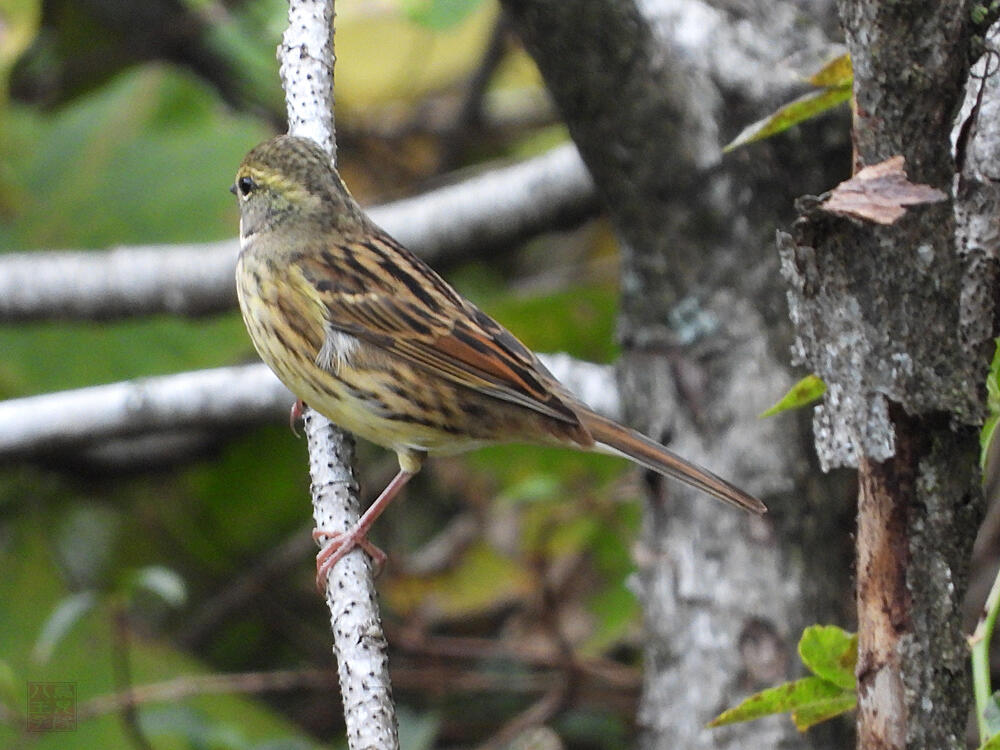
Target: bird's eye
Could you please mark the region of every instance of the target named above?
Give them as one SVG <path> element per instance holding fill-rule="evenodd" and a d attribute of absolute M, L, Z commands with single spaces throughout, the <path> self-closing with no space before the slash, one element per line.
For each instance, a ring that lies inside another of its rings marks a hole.
<path fill-rule="evenodd" d="M 244 196 L 249 195 L 257 186 L 253 179 L 247 176 L 243 176 L 238 179 L 237 183 L 237 187 L 240 193 Z"/>

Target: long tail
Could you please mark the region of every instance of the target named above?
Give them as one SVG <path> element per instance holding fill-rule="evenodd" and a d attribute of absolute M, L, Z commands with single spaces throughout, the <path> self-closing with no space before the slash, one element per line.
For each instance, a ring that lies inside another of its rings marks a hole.
<path fill-rule="evenodd" d="M 582 423 L 601 447 L 629 458 L 646 468 L 661 474 L 673 477 L 732 505 L 757 514 L 765 513 L 767 508 L 761 501 L 710 472 L 678 456 L 652 440 L 637 432 L 592 412 L 581 410 L 579 416 Z"/>

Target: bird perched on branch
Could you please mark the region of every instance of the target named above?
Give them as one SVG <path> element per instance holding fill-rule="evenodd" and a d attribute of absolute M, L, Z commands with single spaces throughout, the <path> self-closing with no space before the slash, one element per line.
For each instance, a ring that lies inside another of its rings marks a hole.
<path fill-rule="evenodd" d="M 573 396 L 515 336 L 463 297 L 427 265 L 372 222 L 351 196 L 325 151 L 309 139 L 280 135 L 252 149 L 240 165 L 232 191 L 239 199 L 241 248 L 236 275 L 238 296 L 245 324 L 260 356 L 298 398 L 342 428 L 396 452 L 401 470 L 352 529 L 341 534 L 317 529 L 316 536 L 327 540 L 316 559 L 321 584 L 338 559 L 359 544 L 377 558 L 382 554 L 364 538 L 368 529 L 422 464 L 426 454 L 459 452 L 494 443 L 519 442 L 561 446 L 624 456 L 653 471 L 676 478 L 739 508 L 762 514 L 767 508 L 756 498 L 635 431 L 599 415 Z"/>

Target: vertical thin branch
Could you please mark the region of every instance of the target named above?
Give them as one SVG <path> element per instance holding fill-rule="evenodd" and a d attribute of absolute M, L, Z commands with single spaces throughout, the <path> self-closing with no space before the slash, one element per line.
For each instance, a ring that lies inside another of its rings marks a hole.
<path fill-rule="evenodd" d="M 349 746 L 353 750 L 398 748 L 397 728 L 388 669 L 387 645 L 381 626 L 374 585 L 374 577 L 367 557 L 361 549 L 354 549 L 336 565 L 327 580 L 326 600 L 330 611 Z M 333 41 L 334 0 L 290 0 L 289 24 L 278 51 L 282 84 L 286 94 L 290 134 L 310 138 L 322 145 L 335 160 L 333 69 L 334 64 Z M 335 532 L 351 528 L 361 516 L 358 488 L 353 469 L 353 440 L 312 409 L 305 410 L 305 430 L 309 444 L 311 487 L 316 528 Z"/>
<path fill-rule="evenodd" d="M 346 555 L 334 568 L 327 580 L 326 598 L 331 617 L 349 747 L 353 750 L 372 748 L 391 750 L 398 747 L 397 728 L 388 669 L 387 644 L 382 628 L 375 591 L 373 571 L 366 553 L 358 547 Z M 360 514 L 358 487 L 351 468 L 354 452 L 352 439 L 310 408 L 305 415 L 305 431 L 309 443 L 311 487 L 315 520 L 318 528 L 335 531 L 348 529 L 356 523 Z"/>
<path fill-rule="evenodd" d="M 291 0 L 289 4 L 289 23 L 278 50 L 280 64 L 279 73 L 285 94 L 289 128 L 289 134 L 314 139 L 336 160 L 334 105 L 334 0 Z"/>
<path fill-rule="evenodd" d="M 114 605 L 112 613 L 113 621 L 112 664 L 116 692 L 126 696 L 131 695 L 133 688 L 130 646 L 130 628 L 126 606 L 119 603 Z M 145 734 L 140 723 L 137 705 L 132 701 L 125 701 L 120 710 L 120 716 L 124 732 L 138 750 L 152 750 L 152 746 Z"/>

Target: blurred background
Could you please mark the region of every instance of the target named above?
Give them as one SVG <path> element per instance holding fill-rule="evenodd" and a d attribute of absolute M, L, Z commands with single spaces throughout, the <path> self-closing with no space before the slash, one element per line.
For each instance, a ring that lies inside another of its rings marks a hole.
<path fill-rule="evenodd" d="M 343 732 L 326 608 L 315 590 L 305 443 L 277 419 L 269 425 L 41 456 L 30 462 L 0 464 L 0 747 L 317 748 Z M 620 460 L 512 446 L 430 462 L 373 532 L 391 561 L 379 581 L 404 748 L 474 746 L 516 737 L 523 718 L 556 683 L 570 681 L 573 694 L 551 725 L 574 748 L 621 747 L 631 738 L 639 685 L 638 606 L 627 585 L 639 516 L 640 474 Z M 275 0 L 5 0 L 0 9 L 0 252 L 202 242 L 236 237 L 238 216 L 228 186 L 245 151 L 286 126 L 274 52 L 285 24 L 286 4 Z M 413 195 L 480 170 L 537 155 L 567 139 L 532 63 L 507 30 L 493 0 L 340 0 L 337 5 L 336 123 L 340 171 L 365 206 Z M 563 351 L 595 363 L 615 360 L 616 246 L 605 221 L 596 216 L 514 247 L 468 252 L 437 266 L 457 287 L 538 351 Z M 40 322 L 0 325 L 0 399 L 257 360 L 236 310 L 203 317 L 151 316 L 101 322 Z M 28 684 L 75 682 L 78 723 L 73 732 L 23 733 Z M 393 454 L 360 444 L 362 498 L 369 499 L 396 470 Z M 110 697 L 132 686 L 147 688 L 150 699 L 123 713 Z"/>

